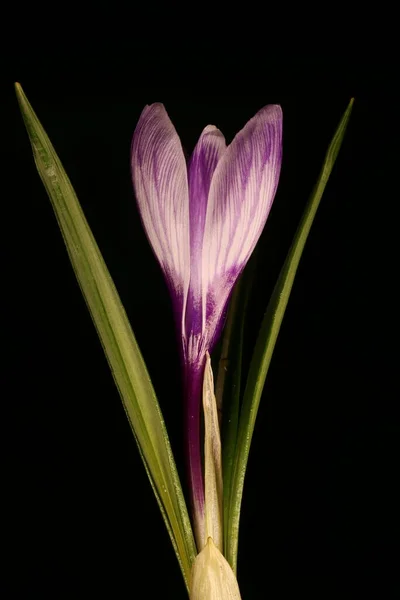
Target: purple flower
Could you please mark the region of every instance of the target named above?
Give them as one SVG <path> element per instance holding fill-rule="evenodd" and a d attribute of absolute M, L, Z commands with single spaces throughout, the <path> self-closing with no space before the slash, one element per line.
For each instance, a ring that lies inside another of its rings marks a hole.
<path fill-rule="evenodd" d="M 202 382 L 206 351 L 211 351 L 221 332 L 228 302 L 233 287 L 249 258 L 259 238 L 269 213 L 278 184 L 282 154 L 282 111 L 278 105 L 267 105 L 254 116 L 227 147 L 223 135 L 216 127 L 208 125 L 203 131 L 187 167 L 179 137 L 162 104 L 156 103 L 144 108 L 133 136 L 131 163 L 134 188 L 143 224 L 150 243 L 164 273 L 172 299 L 179 334 L 184 375 L 188 464 L 197 543 L 200 550 L 205 543 L 203 525 L 204 497 L 200 441 L 200 414 Z"/>

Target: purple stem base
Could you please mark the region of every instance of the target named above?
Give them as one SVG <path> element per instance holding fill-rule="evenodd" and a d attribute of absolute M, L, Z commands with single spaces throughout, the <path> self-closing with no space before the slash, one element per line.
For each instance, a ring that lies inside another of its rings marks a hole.
<path fill-rule="evenodd" d="M 191 500 L 192 513 L 193 517 L 196 541 L 199 552 L 202 550 L 205 542 L 204 535 L 204 488 L 202 458 L 200 438 L 200 423 L 203 380 L 204 368 L 204 360 L 199 367 L 187 367 L 186 371 L 184 391 L 185 395 L 185 415 L 186 447 L 187 467 Z"/>

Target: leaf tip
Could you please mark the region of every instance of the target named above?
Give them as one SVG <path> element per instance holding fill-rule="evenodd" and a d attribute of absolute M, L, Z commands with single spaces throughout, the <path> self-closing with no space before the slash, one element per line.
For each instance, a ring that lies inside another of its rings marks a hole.
<path fill-rule="evenodd" d="M 23 106 L 25 102 L 26 98 L 21 85 L 19 82 L 14 82 L 14 87 L 17 98 L 21 111 L 23 111 Z"/>

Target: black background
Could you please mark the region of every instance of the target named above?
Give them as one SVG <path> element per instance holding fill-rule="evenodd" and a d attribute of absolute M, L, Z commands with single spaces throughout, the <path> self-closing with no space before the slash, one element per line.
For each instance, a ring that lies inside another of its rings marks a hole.
<path fill-rule="evenodd" d="M 280 103 L 284 113 L 284 155 L 281 180 L 274 206 L 259 245 L 257 281 L 247 328 L 247 359 L 271 290 L 336 126 L 352 95 L 356 100 L 348 132 L 306 246 L 272 362 L 260 408 L 246 478 L 242 509 L 238 577 L 243 598 L 359 598 L 367 592 L 386 598 L 397 597 L 399 420 L 393 299 L 397 272 L 391 241 L 398 191 L 390 179 L 398 164 L 394 67 L 355 50 L 335 57 L 292 52 L 289 59 L 264 47 L 245 51 L 232 42 L 199 48 L 194 39 L 159 46 L 148 40 L 120 45 L 103 29 L 94 43 L 65 43 L 52 28 L 52 50 L 32 34 L 21 48 L 21 36 L 10 52 L 2 95 L 2 120 L 11 140 L 3 145 L 4 184 L 2 237 L 5 352 L 2 410 L 3 547 L 7 556 L 2 577 L 5 598 L 110 597 L 186 598 L 180 572 L 105 359 L 67 257 L 53 213 L 35 167 L 12 87 L 19 80 L 53 143 L 74 186 L 122 298 L 155 386 L 182 476 L 183 431 L 178 362 L 170 305 L 164 282 L 141 227 L 131 187 L 129 164 L 130 139 L 144 104 L 163 101 L 189 155 L 204 125 L 212 122 L 222 130 L 228 141 L 266 103 Z"/>

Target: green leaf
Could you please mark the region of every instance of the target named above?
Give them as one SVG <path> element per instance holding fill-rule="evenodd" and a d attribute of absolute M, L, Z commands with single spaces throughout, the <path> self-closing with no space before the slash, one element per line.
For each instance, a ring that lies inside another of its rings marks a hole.
<path fill-rule="evenodd" d="M 323 166 L 316 185 L 307 204 L 293 241 L 266 310 L 253 354 L 249 370 L 240 417 L 234 465 L 233 470 L 228 522 L 227 526 L 228 530 L 226 556 L 234 571 L 236 572 L 240 512 L 245 474 L 252 437 L 259 405 L 265 381 L 275 345 L 303 250 L 312 224 L 322 196 L 337 157 L 349 120 L 353 104 L 352 98 L 341 120 L 328 149 Z"/>
<path fill-rule="evenodd" d="M 222 424 L 223 480 L 224 547 L 226 552 L 228 529 L 228 520 L 231 492 L 232 472 L 236 448 L 240 408 L 240 399 L 242 372 L 242 360 L 244 329 L 245 320 L 250 293 L 255 272 L 255 266 L 257 255 L 256 249 L 244 272 L 235 286 L 230 303 L 226 323 L 224 329 L 218 367 L 218 372 L 216 384 L 216 398 L 220 420 Z"/>
<path fill-rule="evenodd" d="M 191 567 L 196 554 L 195 544 L 188 514 L 166 429 L 150 378 L 119 296 L 70 182 L 50 141 L 28 101 L 18 82 L 15 86 L 20 108 L 30 139 L 37 168 L 49 196 L 74 270 L 102 344 L 154 492 L 163 516 L 181 567 L 187 588 L 189 584 Z"/>

